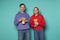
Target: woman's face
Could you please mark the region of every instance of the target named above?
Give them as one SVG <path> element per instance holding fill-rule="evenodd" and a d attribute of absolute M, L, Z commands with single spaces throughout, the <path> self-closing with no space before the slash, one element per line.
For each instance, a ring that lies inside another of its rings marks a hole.
<path fill-rule="evenodd" d="M 36 8 L 34 8 L 34 14 L 38 14 L 39 10 Z"/>

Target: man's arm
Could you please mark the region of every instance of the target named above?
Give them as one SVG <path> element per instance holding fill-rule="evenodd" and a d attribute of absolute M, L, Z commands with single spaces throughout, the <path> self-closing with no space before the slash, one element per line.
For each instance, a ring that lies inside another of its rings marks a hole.
<path fill-rule="evenodd" d="M 14 21 L 14 23 L 17 27 L 20 22 L 18 15 L 16 15 Z"/>
<path fill-rule="evenodd" d="M 30 21 L 30 16 L 27 14 L 26 22 L 29 23 Z"/>

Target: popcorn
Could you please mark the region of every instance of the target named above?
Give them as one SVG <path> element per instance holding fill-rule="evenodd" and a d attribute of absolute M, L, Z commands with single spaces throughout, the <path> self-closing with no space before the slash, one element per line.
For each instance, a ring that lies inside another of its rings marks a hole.
<path fill-rule="evenodd" d="M 26 18 L 22 18 L 22 24 L 25 24 L 26 22 Z"/>
<path fill-rule="evenodd" d="M 34 19 L 34 23 L 37 23 L 38 21 L 38 19 Z"/>

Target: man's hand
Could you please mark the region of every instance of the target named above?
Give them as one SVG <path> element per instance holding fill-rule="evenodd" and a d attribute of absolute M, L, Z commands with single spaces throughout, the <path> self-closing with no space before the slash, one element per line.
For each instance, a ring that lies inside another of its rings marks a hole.
<path fill-rule="evenodd" d="M 18 20 L 21 21 L 26 20 L 24 19 L 26 18 L 22 17 Z"/>
<path fill-rule="evenodd" d="M 22 20 L 20 17 L 19 21 L 21 22 Z"/>
<path fill-rule="evenodd" d="M 25 24 L 27 22 L 26 18 L 23 17 L 18 20 L 21 21 L 22 24 Z"/>

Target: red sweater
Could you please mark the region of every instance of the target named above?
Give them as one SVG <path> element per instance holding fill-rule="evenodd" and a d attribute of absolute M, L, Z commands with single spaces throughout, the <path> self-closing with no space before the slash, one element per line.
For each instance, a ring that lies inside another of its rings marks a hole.
<path fill-rule="evenodd" d="M 38 16 L 32 15 L 30 19 L 30 23 L 31 27 L 35 30 L 42 30 L 45 25 L 45 21 L 43 16 L 40 14 L 36 15 Z M 37 27 L 34 27 L 34 19 L 37 19 L 38 24 Z"/>

